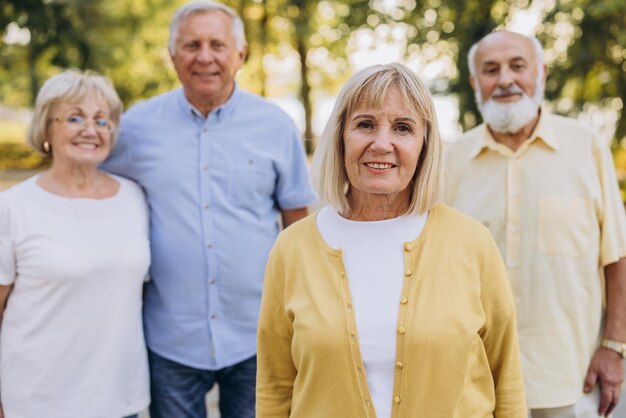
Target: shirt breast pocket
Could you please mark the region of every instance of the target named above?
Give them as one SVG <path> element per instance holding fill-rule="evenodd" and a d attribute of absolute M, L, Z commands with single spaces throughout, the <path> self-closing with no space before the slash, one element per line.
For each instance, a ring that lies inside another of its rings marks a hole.
<path fill-rule="evenodd" d="M 592 242 L 598 242 L 598 224 L 592 200 L 578 197 L 567 198 L 548 196 L 544 196 L 540 198 L 538 236 L 538 246 L 540 251 L 548 255 L 581 256 L 586 254 L 592 246 Z"/>
<path fill-rule="evenodd" d="M 246 159 L 233 166 L 229 181 L 229 196 L 235 205 L 243 207 L 253 207 L 260 204 L 268 199 L 272 199 L 275 187 L 276 175 L 272 162 L 270 160 Z"/>

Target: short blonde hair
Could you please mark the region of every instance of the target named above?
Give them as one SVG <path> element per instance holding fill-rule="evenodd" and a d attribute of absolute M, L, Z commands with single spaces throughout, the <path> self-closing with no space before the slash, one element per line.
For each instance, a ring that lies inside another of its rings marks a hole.
<path fill-rule="evenodd" d="M 27 142 L 37 152 L 47 157 L 51 157 L 51 152 L 45 150 L 43 145 L 46 141 L 51 119 L 50 115 L 56 105 L 62 102 L 72 103 L 81 101 L 88 97 L 93 95 L 104 100 L 109 106 L 109 117 L 113 127 L 111 134 L 111 147 L 114 148 L 117 137 L 119 122 L 123 109 L 122 103 L 109 79 L 92 71 L 82 71 L 75 69 L 69 69 L 50 78 L 44 83 L 37 95 L 32 121 L 27 132 Z"/>
<path fill-rule="evenodd" d="M 425 122 L 424 143 L 420 154 L 416 171 L 411 182 L 412 188 L 407 214 L 412 213 L 423 214 L 438 203 L 441 187 L 441 168 L 442 148 L 436 115 L 431 95 L 426 86 L 411 70 L 398 62 L 386 65 L 376 65 L 362 70 L 353 75 L 342 88 L 319 142 L 313 158 L 312 171 L 313 183 L 321 199 L 342 213 L 349 213 L 350 209 L 347 194 L 350 186 L 344 163 L 344 145 L 343 141 L 344 129 L 347 118 L 362 106 L 378 108 L 384 107 L 391 91 L 397 88 L 404 102 L 415 115 Z"/>

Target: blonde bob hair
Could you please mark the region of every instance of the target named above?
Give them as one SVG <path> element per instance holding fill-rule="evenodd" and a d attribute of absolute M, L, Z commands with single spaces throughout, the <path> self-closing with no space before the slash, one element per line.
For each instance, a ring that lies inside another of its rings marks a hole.
<path fill-rule="evenodd" d="M 58 103 L 78 103 L 89 97 L 95 97 L 103 100 L 109 105 L 109 117 L 113 127 L 111 134 L 111 149 L 115 146 L 120 118 L 123 110 L 123 105 L 112 84 L 109 79 L 92 71 L 82 71 L 75 69 L 70 69 L 48 78 L 39 91 L 36 100 L 32 120 L 27 133 L 27 142 L 37 152 L 47 157 L 52 157 L 52 150 L 46 151 L 43 144 L 47 141 L 48 130 L 52 119 L 51 114 Z"/>
<path fill-rule="evenodd" d="M 440 193 L 442 146 L 433 102 L 428 89 L 414 73 L 402 64 L 394 63 L 386 65 L 376 65 L 362 70 L 353 75 L 342 88 L 319 142 L 313 158 L 312 171 L 313 184 L 321 199 L 343 214 L 350 213 L 348 195 L 350 186 L 344 162 L 344 144 L 343 139 L 346 122 L 349 116 L 361 107 L 382 108 L 386 106 L 390 92 L 395 89 L 399 91 L 403 100 L 414 115 L 425 122 L 424 143 L 419 158 L 417 167 L 409 187 L 412 187 L 407 213 L 423 214 L 437 204 Z"/>

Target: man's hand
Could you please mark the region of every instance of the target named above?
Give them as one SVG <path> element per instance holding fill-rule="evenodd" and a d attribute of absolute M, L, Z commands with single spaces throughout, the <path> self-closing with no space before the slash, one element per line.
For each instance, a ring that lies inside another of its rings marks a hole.
<path fill-rule="evenodd" d="M 621 388 L 624 378 L 624 373 L 623 360 L 619 354 L 606 348 L 601 347 L 596 350 L 589 366 L 584 386 L 584 392 L 589 393 L 595 388 L 596 384 L 600 384 L 601 397 L 598 411 L 599 415 L 605 417 L 615 408 L 619 401 L 621 392 Z"/>

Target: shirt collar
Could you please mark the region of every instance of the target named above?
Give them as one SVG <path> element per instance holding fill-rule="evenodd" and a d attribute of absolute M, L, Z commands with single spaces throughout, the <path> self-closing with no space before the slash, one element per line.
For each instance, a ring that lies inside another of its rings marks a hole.
<path fill-rule="evenodd" d="M 194 120 L 204 120 L 212 117 L 212 114 L 219 121 L 231 114 L 232 114 L 240 98 L 242 93 L 236 82 L 235 82 L 232 94 L 231 95 L 226 102 L 212 110 L 206 118 L 204 116 L 187 98 L 182 87 L 179 90 L 179 101 L 184 113 L 188 115 Z"/>
<path fill-rule="evenodd" d="M 548 109 L 542 105 L 541 112 L 537 125 L 530 136 L 520 147 L 517 151 L 526 149 L 530 144 L 536 140 L 540 140 L 553 150 L 559 150 L 559 141 L 555 134 L 553 125 L 551 122 L 551 115 Z M 484 122 L 478 129 L 476 141 L 468 154 L 469 159 L 474 159 L 485 149 L 489 149 L 498 152 L 509 150 L 506 146 L 497 142 L 493 137 L 487 126 Z"/>

